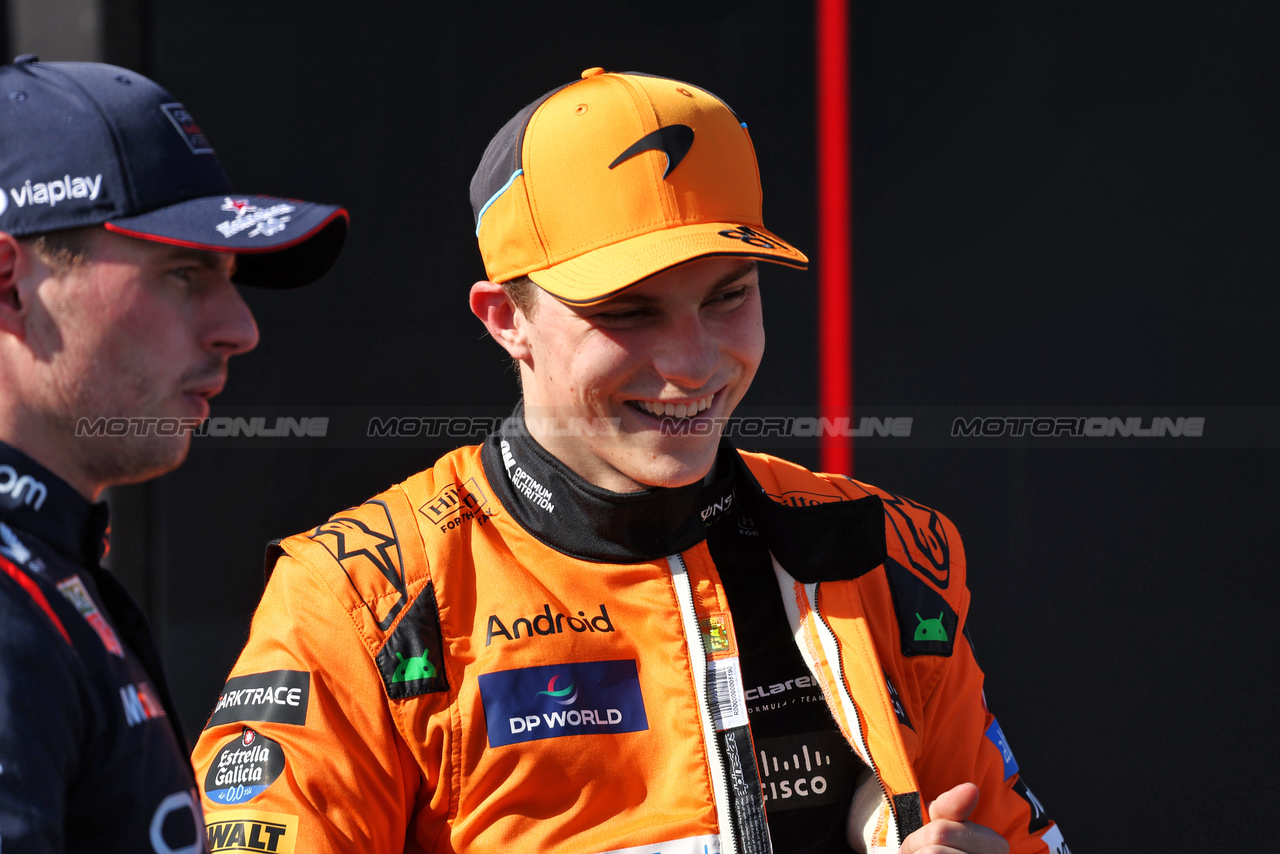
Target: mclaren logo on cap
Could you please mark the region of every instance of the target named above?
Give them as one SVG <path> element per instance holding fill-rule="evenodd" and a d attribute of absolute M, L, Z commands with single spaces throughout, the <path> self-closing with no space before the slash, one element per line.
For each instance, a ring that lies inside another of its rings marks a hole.
<path fill-rule="evenodd" d="M 667 156 L 667 166 L 663 175 L 664 179 L 675 170 L 692 146 L 694 139 L 694 130 L 687 125 L 677 124 L 660 128 L 636 141 L 624 151 L 609 165 L 610 170 L 642 152 L 652 150 L 661 151 Z"/>

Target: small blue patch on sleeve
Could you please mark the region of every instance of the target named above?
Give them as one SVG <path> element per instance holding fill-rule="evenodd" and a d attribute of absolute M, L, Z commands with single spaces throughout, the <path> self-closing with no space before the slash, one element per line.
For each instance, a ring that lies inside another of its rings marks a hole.
<path fill-rule="evenodd" d="M 993 719 L 992 723 L 985 732 L 986 737 L 994 744 L 1001 754 L 1004 766 L 1004 777 L 1006 781 L 1018 772 L 1018 765 L 997 720 Z"/>

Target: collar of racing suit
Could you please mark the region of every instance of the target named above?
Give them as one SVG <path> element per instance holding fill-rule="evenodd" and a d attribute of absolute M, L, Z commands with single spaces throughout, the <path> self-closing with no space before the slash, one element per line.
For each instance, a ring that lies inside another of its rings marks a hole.
<path fill-rule="evenodd" d="M 0 442 L 0 518 L 4 523 L 34 535 L 52 547 L 79 562 L 95 566 L 107 552 L 109 516 L 106 502 L 90 503 L 58 476 L 13 446 Z"/>
<path fill-rule="evenodd" d="M 487 479 L 519 524 L 536 539 L 567 555 L 601 563 L 649 561 L 685 551 L 706 538 L 708 527 L 731 514 L 744 513 L 759 531 L 767 545 L 797 579 L 808 582 L 855 577 L 878 567 L 885 559 L 883 508 L 879 497 L 812 505 L 794 496 L 771 496 L 762 488 L 731 444 L 723 439 L 709 480 L 677 488 L 653 488 L 633 493 L 615 493 L 586 482 L 535 441 L 528 433 L 521 404 L 483 444 L 482 459 Z"/>
<path fill-rule="evenodd" d="M 565 554 L 593 562 L 627 562 L 652 560 L 684 551 L 706 538 L 704 517 L 733 490 L 732 465 L 727 456 L 737 457 L 731 446 L 722 446 L 713 471 L 721 475 L 708 483 L 697 483 L 675 488 L 656 487 L 632 493 L 616 493 L 591 484 L 572 471 L 529 435 L 521 402 L 499 430 L 488 437 L 481 452 L 486 475 L 501 500 L 524 529 L 541 542 Z"/>

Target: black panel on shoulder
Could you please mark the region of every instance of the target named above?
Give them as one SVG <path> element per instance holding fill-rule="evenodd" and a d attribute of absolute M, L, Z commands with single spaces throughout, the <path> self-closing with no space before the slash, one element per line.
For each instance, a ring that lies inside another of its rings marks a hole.
<path fill-rule="evenodd" d="M 376 663 L 384 681 L 388 697 L 392 699 L 404 699 L 431 693 L 445 692 L 449 689 L 444 668 L 443 645 L 437 604 L 432 583 L 428 583 L 417 596 L 376 656 Z"/>
<path fill-rule="evenodd" d="M 739 456 L 737 472 L 745 509 L 767 545 L 787 572 L 803 583 L 853 579 L 872 571 L 884 561 L 886 550 L 884 510 L 879 496 L 871 496 L 859 499 L 798 506 L 778 503 L 768 496 Z"/>
<path fill-rule="evenodd" d="M 923 826 L 922 806 L 919 794 L 914 792 L 893 796 L 893 809 L 897 818 L 900 835 L 903 839 Z"/>
<path fill-rule="evenodd" d="M 1049 826 L 1051 822 L 1043 806 L 1037 798 L 1032 794 L 1020 777 L 1013 783 L 1013 789 L 1023 800 L 1027 802 L 1031 810 L 1028 832 L 1034 834 Z"/>
<path fill-rule="evenodd" d="M 941 595 L 923 580 L 892 558 L 886 558 L 884 564 L 895 606 L 899 626 L 902 651 L 905 656 L 926 655 L 951 656 L 958 628 L 958 616 Z"/>
<path fill-rule="evenodd" d="M 263 570 L 264 574 L 264 585 L 269 582 L 278 561 L 285 553 L 281 539 L 274 539 L 268 543 L 265 550 Z"/>

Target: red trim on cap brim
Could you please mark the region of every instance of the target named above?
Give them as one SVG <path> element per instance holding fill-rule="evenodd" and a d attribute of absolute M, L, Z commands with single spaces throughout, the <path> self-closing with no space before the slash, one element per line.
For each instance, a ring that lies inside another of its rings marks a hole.
<path fill-rule="evenodd" d="M 338 208 L 316 226 L 290 241 L 263 247 L 245 248 L 235 248 L 224 245 L 181 240 L 176 238 L 165 237 L 128 229 L 110 222 L 102 224 L 108 230 L 129 237 L 175 246 L 206 251 L 234 254 L 269 254 L 302 244 L 316 235 L 341 215 L 350 224 L 350 216 L 346 208 Z"/>

